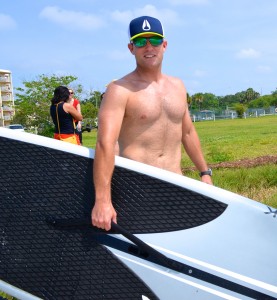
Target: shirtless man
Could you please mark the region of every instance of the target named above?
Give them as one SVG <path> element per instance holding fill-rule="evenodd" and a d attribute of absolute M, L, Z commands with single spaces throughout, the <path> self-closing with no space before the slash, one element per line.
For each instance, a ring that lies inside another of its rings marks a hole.
<path fill-rule="evenodd" d="M 118 140 L 120 156 L 134 160 L 170 171 L 181 174 L 181 145 L 182 143 L 188 155 L 199 171 L 203 173 L 201 178 L 204 183 L 212 184 L 211 175 L 203 156 L 199 139 L 190 117 L 186 98 L 187 96 L 186 90 L 181 80 L 162 73 L 162 60 L 167 47 L 167 42 L 164 38 L 163 26 L 159 20 L 148 16 L 144 16 L 132 20 L 129 26 L 130 43 L 128 45 L 129 50 L 135 57 L 137 66 L 135 70 L 122 78 L 112 82 L 108 85 L 99 113 L 98 135 L 95 154 L 93 175 L 96 195 L 95 203 L 92 213 L 92 225 L 109 231 L 111 227 L 111 221 L 116 222 L 117 215 L 112 203 L 111 194 L 111 180 L 114 168 L 115 152 L 115 146 Z"/>

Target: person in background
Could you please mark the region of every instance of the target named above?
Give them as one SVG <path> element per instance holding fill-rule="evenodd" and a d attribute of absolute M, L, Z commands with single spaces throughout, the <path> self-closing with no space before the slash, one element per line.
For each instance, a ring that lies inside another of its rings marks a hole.
<path fill-rule="evenodd" d="M 81 115 L 81 108 L 80 101 L 76 98 L 74 96 L 74 90 L 70 88 L 69 87 L 70 97 L 70 102 L 77 110 Z M 74 120 L 76 127 L 76 133 L 78 134 L 81 145 L 82 145 L 82 121 Z"/>
<path fill-rule="evenodd" d="M 148 16 L 142 16 L 131 21 L 129 27 L 129 50 L 136 60 L 136 69 L 119 80 L 112 81 L 107 88 L 99 110 L 99 123 L 93 171 L 93 176 L 95 191 L 95 202 L 91 215 L 93 225 L 106 230 L 111 229 L 111 221 L 117 223 L 117 214 L 113 206 L 111 196 L 111 182 L 115 161 L 115 145 L 118 140 L 120 156 L 147 164 L 176 173 L 181 174 L 182 143 L 188 155 L 199 171 L 203 183 L 212 184 L 211 171 L 208 167 L 202 152 L 199 138 L 191 119 L 187 102 L 187 93 L 183 82 L 179 79 L 162 73 L 162 65 L 163 57 L 167 47 L 162 24 L 158 19 Z"/>
<path fill-rule="evenodd" d="M 77 109 L 69 102 L 71 101 L 70 97 L 70 93 L 68 88 L 64 86 L 58 86 L 54 91 L 54 96 L 51 101 L 50 112 L 51 117 L 55 126 L 54 138 L 60 140 L 60 138 L 67 138 L 75 135 L 75 131 L 73 123 L 73 120 L 81 121 L 82 117 L 81 113 L 77 111 Z M 80 140 L 77 134 L 77 141 L 80 146 Z M 58 112 L 59 126 L 57 120 L 57 114 Z"/>

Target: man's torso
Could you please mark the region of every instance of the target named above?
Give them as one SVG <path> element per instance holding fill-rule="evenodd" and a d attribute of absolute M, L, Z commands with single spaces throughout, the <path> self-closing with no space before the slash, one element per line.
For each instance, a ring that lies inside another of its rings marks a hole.
<path fill-rule="evenodd" d="M 185 89 L 176 80 L 164 76 L 162 80 L 158 83 L 154 82 L 150 84 L 145 82 L 132 82 L 128 88 L 130 92 L 128 96 L 125 113 L 119 138 L 120 151 L 120 155 L 125 157 L 151 165 L 175 172 L 181 173 L 180 165 L 181 155 L 182 123 L 183 117 L 186 111 L 186 106 Z"/>

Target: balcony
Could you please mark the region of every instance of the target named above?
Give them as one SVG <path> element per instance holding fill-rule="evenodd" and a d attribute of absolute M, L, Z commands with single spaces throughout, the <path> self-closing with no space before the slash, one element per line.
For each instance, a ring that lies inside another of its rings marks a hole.
<path fill-rule="evenodd" d="M 9 83 L 10 81 L 10 76 L 8 75 L 4 75 L 0 76 L 0 82 L 4 82 L 5 84 L 5 82 Z"/>
<path fill-rule="evenodd" d="M 1 89 L 1 93 L 11 93 L 12 92 L 11 89 L 10 85 L 5 85 L 7 86 L 2 86 Z"/>
<path fill-rule="evenodd" d="M 12 116 L 10 115 L 7 116 L 6 114 L 4 117 L 3 115 L 3 119 L 6 121 L 8 121 L 12 120 Z"/>
<path fill-rule="evenodd" d="M 10 106 L 3 106 L 2 109 L 4 111 L 14 111 L 14 108 Z"/>
<path fill-rule="evenodd" d="M 4 95 L 1 97 L 2 101 L 12 101 L 11 94 L 6 94 L 8 95 Z"/>

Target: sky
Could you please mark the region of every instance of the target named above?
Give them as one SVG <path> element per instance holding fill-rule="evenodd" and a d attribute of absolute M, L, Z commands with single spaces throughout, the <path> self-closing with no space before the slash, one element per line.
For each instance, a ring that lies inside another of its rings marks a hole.
<path fill-rule="evenodd" d="M 163 73 L 181 78 L 191 96 L 196 93 L 212 93 L 218 96 L 230 95 L 251 88 L 263 95 L 270 94 L 277 89 L 277 0 L 159 0 L 155 1 L 145 0 L 136 1 L 116 0 L 16 0 L 10 1 L 0 0 L 0 69 L 12 71 L 13 87 L 21 87 L 24 81 L 37 80 L 40 75 L 75 76 L 79 78 L 73 83 L 82 85 L 86 91 L 104 91 L 107 83 L 114 79 L 121 78 L 135 69 L 135 59 L 128 49 L 128 25 L 132 19 L 144 15 L 152 16 L 160 19 L 163 24 L 168 45 L 163 62 Z"/>

